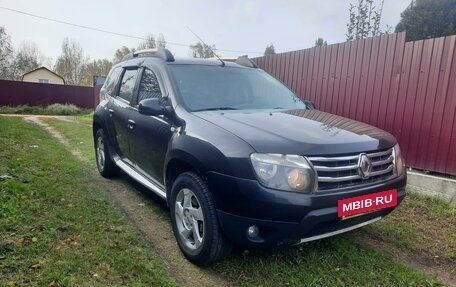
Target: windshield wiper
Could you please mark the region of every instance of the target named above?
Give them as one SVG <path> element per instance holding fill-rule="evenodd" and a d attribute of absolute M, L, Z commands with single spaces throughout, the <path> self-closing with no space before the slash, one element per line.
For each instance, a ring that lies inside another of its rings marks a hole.
<path fill-rule="evenodd" d="M 229 107 L 214 107 L 210 108 L 206 108 L 194 110 L 193 112 L 205 111 L 209 111 L 224 110 L 238 110 L 237 108 Z"/>

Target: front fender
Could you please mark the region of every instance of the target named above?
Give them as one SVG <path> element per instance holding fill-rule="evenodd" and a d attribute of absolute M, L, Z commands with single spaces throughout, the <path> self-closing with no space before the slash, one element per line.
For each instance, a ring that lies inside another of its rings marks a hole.
<path fill-rule="evenodd" d="M 210 171 L 215 171 L 231 174 L 233 173 L 232 169 L 226 156 L 218 149 L 210 143 L 197 138 L 184 135 L 180 135 L 172 140 L 172 144 L 169 147 L 165 161 L 165 170 L 167 169 L 168 165 L 172 160 L 177 159 L 185 162 L 190 165 L 201 174 L 203 175 Z"/>

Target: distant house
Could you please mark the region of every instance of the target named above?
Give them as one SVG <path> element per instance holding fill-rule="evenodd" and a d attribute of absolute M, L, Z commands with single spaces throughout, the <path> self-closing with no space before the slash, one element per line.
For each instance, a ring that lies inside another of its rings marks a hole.
<path fill-rule="evenodd" d="M 65 83 L 63 78 L 59 75 L 44 67 L 41 67 L 24 74 L 22 77 L 22 81 L 27 82 L 43 83 L 52 84 L 59 84 L 64 85 Z"/>

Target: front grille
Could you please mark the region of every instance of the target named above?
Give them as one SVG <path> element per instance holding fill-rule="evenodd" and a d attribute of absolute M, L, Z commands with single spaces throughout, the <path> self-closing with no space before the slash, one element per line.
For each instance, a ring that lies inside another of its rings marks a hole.
<path fill-rule="evenodd" d="M 389 179 L 394 176 L 394 156 L 393 147 L 387 150 L 371 153 L 366 153 L 372 164 L 372 168 L 369 178 L 363 178 L 360 173 L 358 163 L 361 154 L 356 154 L 339 157 L 308 157 L 317 172 L 318 178 L 318 191 L 329 190 L 358 185 L 362 185 L 371 184 Z"/>

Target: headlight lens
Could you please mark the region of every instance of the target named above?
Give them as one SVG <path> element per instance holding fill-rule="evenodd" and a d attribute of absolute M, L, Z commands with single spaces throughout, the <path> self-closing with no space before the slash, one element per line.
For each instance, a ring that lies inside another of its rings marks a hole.
<path fill-rule="evenodd" d="M 394 155 L 395 173 L 396 176 L 398 176 L 402 175 L 405 171 L 405 162 L 403 158 L 398 144 L 396 144 L 393 149 Z"/>
<path fill-rule="evenodd" d="M 311 192 L 316 189 L 316 178 L 315 173 L 310 164 L 304 157 L 297 155 L 267 154 L 253 153 L 250 157 L 254 170 L 261 184 L 267 187 L 288 191 Z"/>

